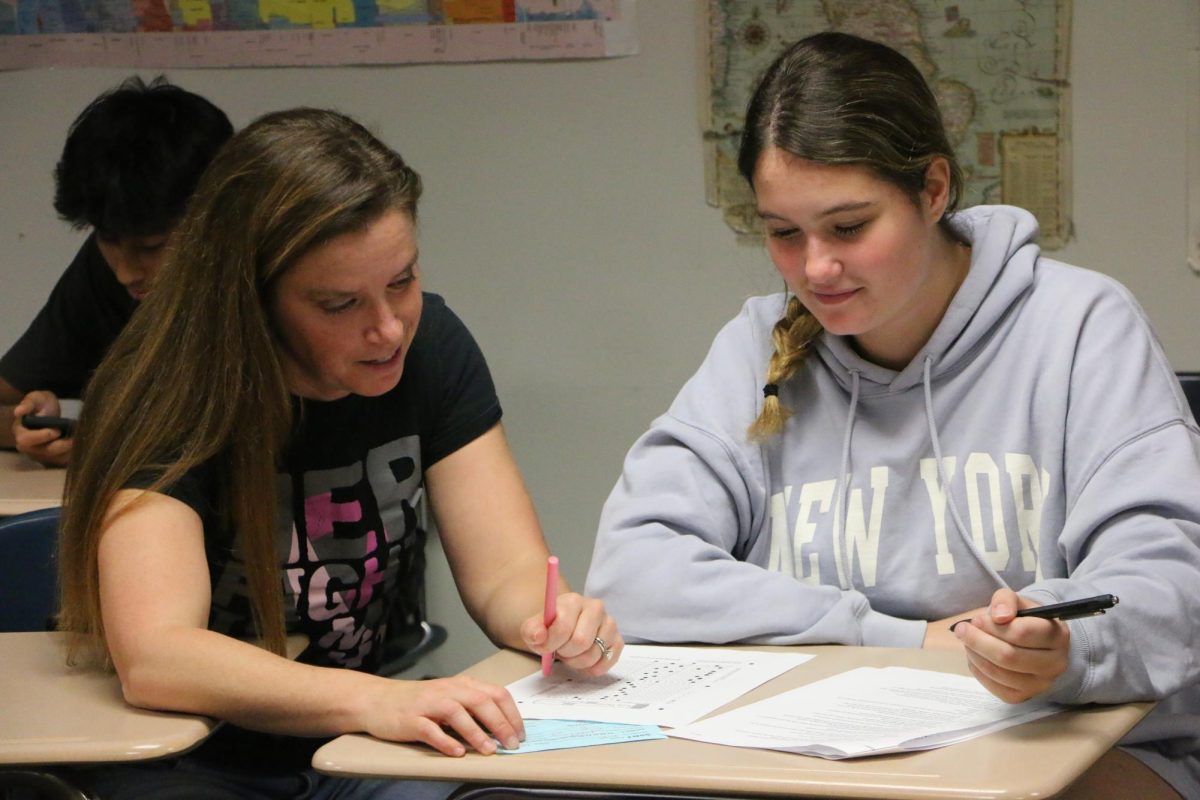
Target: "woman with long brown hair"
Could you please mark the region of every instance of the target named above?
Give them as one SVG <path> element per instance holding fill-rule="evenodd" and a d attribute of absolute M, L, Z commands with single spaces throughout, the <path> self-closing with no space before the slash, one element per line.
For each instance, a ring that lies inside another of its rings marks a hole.
<path fill-rule="evenodd" d="M 500 407 L 483 357 L 468 331 L 439 297 L 421 292 L 415 224 L 421 180 L 403 160 L 354 121 L 334 112 L 301 108 L 263 116 L 229 141 L 202 180 L 155 287 L 90 384 L 69 472 L 60 550 L 62 628 L 80 633 L 81 653 L 112 662 L 129 703 L 146 708 L 200 713 L 230 722 L 196 752 L 164 764 L 91 770 L 85 776 L 108 797 L 172 797 L 183 779 L 187 797 L 424 797 L 417 786 L 333 781 L 307 769 L 318 738 L 359 730 L 387 740 L 422 741 L 451 756 L 515 745 L 523 730 L 515 704 L 503 688 L 462 677 L 413 683 L 375 676 L 399 565 L 418 539 L 416 508 L 426 494 L 465 606 L 496 644 L 555 654 L 570 667 L 592 675 L 604 673 L 621 653 L 621 637 L 602 604 L 560 587 L 556 621 L 547 630 L 541 614 L 547 552 L 532 505 L 500 427 Z M 306 634 L 309 645 L 295 662 L 282 656 L 286 633 Z"/>

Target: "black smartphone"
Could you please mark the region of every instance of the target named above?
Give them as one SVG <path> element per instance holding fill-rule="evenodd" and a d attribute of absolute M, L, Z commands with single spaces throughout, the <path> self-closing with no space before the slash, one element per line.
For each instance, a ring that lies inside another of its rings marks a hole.
<path fill-rule="evenodd" d="M 65 438 L 73 435 L 77 421 L 71 418 L 52 416 L 43 416 L 27 414 L 22 416 L 21 420 L 24 427 L 33 430 L 51 428 L 59 430 Z"/>

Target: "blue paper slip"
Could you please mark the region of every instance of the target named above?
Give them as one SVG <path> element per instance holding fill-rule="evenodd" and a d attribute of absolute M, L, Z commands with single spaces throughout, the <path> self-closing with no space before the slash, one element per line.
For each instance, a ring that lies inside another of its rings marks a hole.
<path fill-rule="evenodd" d="M 544 719 L 528 719 L 524 721 L 526 738 L 518 749 L 511 750 L 501 747 L 496 751 L 501 754 L 520 754 L 550 750 L 667 738 L 658 726 L 651 725 L 608 723 L 587 721 Z"/>

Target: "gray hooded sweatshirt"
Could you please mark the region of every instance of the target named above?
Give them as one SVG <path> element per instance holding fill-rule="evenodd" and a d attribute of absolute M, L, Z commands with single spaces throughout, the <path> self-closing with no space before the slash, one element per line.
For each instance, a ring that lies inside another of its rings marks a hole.
<path fill-rule="evenodd" d="M 1102 275 L 1041 257 L 1034 217 L 1021 209 L 991 205 L 958 213 L 954 223 L 973 247 L 970 271 L 925 347 L 899 372 L 865 361 L 846 338 L 825 334 L 778 397 L 793 413 L 782 434 L 762 445 L 747 441 L 746 430 L 759 413 L 773 325 L 783 313 L 784 295 L 752 298 L 716 338 L 706 359 L 665 414 L 634 445 L 602 515 L 586 592 L 604 599 L 629 641 L 856 645 L 921 647 L 927 621 L 987 605 L 995 588 L 1006 585 L 1041 604 L 1112 592 L 1121 604 L 1106 616 L 1071 621 L 1070 668 L 1053 686 L 1049 699 L 1069 703 L 1165 700 L 1124 742 L 1187 797 L 1200 799 L 1200 432 L 1144 313 L 1126 289 Z"/>

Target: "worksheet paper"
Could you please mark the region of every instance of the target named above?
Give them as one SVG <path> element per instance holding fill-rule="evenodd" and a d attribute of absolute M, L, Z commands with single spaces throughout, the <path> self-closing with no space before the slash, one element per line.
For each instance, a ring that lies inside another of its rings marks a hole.
<path fill-rule="evenodd" d="M 731 701 L 750 690 L 814 657 L 802 654 L 754 652 L 745 650 L 627 645 L 618 664 L 606 675 L 594 678 L 579 675 L 557 663 L 549 677 L 537 672 L 507 686 L 525 719 L 568 719 L 668 726 L 685 725 Z"/>
<path fill-rule="evenodd" d="M 632 725 L 573 720 L 544 720 L 528 719 L 524 721 L 525 738 L 517 749 L 510 750 L 499 746 L 497 752 L 501 754 L 522 754 L 542 751 L 661 739 L 666 738 L 659 727 L 652 725 Z"/>
<path fill-rule="evenodd" d="M 973 677 L 901 667 L 872 668 L 864 666 L 669 732 L 670 736 L 726 745 L 779 750 L 836 759 L 929 749 L 951 744 L 1059 712 L 1063 707 L 1043 702 L 1010 705 L 992 696 Z"/>

